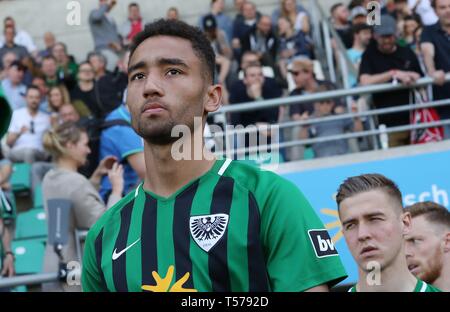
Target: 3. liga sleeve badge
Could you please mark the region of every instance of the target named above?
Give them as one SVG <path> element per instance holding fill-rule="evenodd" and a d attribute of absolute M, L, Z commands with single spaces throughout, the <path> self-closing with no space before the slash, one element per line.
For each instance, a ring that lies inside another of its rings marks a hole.
<path fill-rule="evenodd" d="M 190 232 L 192 237 L 199 247 L 208 252 L 216 245 L 223 236 L 225 232 L 228 225 L 229 216 L 226 214 L 214 214 L 212 215 L 194 216 L 190 217 Z"/>

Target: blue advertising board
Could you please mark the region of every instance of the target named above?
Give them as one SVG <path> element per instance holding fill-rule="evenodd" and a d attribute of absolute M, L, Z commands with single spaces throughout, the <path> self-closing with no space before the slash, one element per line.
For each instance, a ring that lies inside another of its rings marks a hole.
<path fill-rule="evenodd" d="M 355 283 L 357 279 L 357 267 L 347 247 L 343 237 L 337 211 L 337 207 L 334 197 L 339 186 L 347 177 L 370 173 L 377 173 L 382 174 L 396 182 L 402 192 L 404 205 L 409 205 L 421 201 L 434 201 L 449 209 L 450 179 L 450 151 L 446 151 L 383 160 L 366 162 L 329 168 L 300 171 L 282 175 L 296 184 L 309 200 L 329 231 L 343 262 L 349 276 L 342 284 L 348 284 Z"/>

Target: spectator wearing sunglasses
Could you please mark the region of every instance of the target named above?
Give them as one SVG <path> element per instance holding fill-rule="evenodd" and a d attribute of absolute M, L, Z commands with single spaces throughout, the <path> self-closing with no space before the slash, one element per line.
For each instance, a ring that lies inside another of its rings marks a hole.
<path fill-rule="evenodd" d="M 25 108 L 14 110 L 7 136 L 7 144 L 11 149 L 9 150 L 8 157 L 12 162 L 21 162 L 32 163 L 36 161 L 43 161 L 48 158 L 47 153 L 44 152 L 42 141 L 43 133 L 50 128 L 50 120 L 49 115 L 39 111 L 39 106 L 41 98 L 40 92 L 38 87 L 32 85 L 27 88 L 25 100 L 27 104 Z"/>

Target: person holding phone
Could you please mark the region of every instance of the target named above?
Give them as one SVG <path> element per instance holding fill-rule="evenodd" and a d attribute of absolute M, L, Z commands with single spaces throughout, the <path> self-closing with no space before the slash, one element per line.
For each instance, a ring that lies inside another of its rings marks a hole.
<path fill-rule="evenodd" d="M 46 132 L 43 139 L 45 149 L 52 154 L 57 165 L 45 175 L 42 185 L 44 208 L 48 211 L 47 203 L 49 199 L 67 199 L 71 201 L 72 210 L 69 221 L 69 237 L 67 245 L 62 250 L 63 261 L 67 263 L 71 261 L 81 261 L 76 256 L 76 245 L 74 233 L 76 229 L 89 229 L 105 211 L 121 199 L 124 185 L 123 178 L 123 167 L 118 163 L 116 158 L 112 156 L 105 157 L 94 172 L 89 180 L 76 171 L 85 164 L 88 154 L 91 152 L 88 145 L 89 141 L 86 131 L 72 122 L 68 122 Z M 47 244 L 44 262 L 44 272 L 58 272 L 58 258 L 51 245 Z M 107 204 L 102 200 L 98 192 L 101 178 L 107 174 L 112 185 L 112 191 Z M 43 291 L 80 291 L 80 287 L 57 282 L 44 284 Z"/>

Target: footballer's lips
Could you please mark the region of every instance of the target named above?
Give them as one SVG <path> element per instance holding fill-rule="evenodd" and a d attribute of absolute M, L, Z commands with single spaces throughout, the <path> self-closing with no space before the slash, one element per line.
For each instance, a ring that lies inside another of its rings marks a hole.
<path fill-rule="evenodd" d="M 367 246 L 363 248 L 362 247 L 360 254 L 360 256 L 365 257 L 371 256 L 375 254 L 378 250 L 379 249 L 373 246 Z"/>
<path fill-rule="evenodd" d="M 415 263 L 412 263 L 408 265 L 408 268 L 410 272 L 416 275 L 420 270 L 420 266 L 419 265 Z"/>
<path fill-rule="evenodd" d="M 162 104 L 155 102 L 151 102 L 153 103 L 147 103 L 143 105 L 141 112 L 142 114 L 147 115 L 157 114 L 162 112 L 166 110 L 166 108 Z"/>

